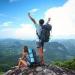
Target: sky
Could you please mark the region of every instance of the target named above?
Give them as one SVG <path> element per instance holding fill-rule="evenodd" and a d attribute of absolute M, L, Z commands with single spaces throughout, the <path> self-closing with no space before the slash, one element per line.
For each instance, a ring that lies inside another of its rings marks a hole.
<path fill-rule="evenodd" d="M 36 40 L 36 29 L 34 25 L 31 21 L 28 16 L 28 12 L 30 12 L 33 17 L 34 17 L 37 22 L 38 22 L 40 18 L 42 18 L 46 21 L 44 22 L 47 22 L 47 20 L 50 16 L 51 19 L 51 22 L 50 23 L 52 26 L 52 32 L 51 37 L 52 39 L 59 38 L 65 38 L 63 37 L 67 38 L 65 37 L 70 38 L 75 38 L 75 0 L 0 0 L 0 39 L 7 38 L 21 39 L 30 40 Z"/>

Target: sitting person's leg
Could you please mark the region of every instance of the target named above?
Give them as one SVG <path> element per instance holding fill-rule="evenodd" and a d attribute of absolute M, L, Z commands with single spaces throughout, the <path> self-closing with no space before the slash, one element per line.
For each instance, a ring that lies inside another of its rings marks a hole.
<path fill-rule="evenodd" d="M 27 67 L 27 62 L 26 61 L 21 59 L 18 64 L 19 67 Z"/>

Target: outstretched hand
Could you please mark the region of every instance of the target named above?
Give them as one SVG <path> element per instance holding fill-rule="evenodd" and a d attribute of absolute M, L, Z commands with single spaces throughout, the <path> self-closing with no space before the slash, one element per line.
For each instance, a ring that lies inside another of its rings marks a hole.
<path fill-rule="evenodd" d="M 50 19 L 52 18 L 48 18 L 48 21 L 52 20 Z"/>
<path fill-rule="evenodd" d="M 51 19 L 52 18 L 48 18 L 47 24 L 48 23 L 49 23 Z"/>

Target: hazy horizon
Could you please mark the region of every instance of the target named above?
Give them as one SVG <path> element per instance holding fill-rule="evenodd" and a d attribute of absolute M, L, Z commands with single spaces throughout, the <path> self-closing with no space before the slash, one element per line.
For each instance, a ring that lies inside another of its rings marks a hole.
<path fill-rule="evenodd" d="M 53 37 L 51 35 L 50 40 L 50 41 L 55 40 L 67 39 L 65 40 L 69 39 L 75 39 L 75 36 L 61 36 L 57 37 L 59 36 Z M 3 39 L 11 39 L 22 40 L 35 41 L 37 40 L 35 39 L 28 39 L 16 38 L 0 38 L 0 40 Z"/>

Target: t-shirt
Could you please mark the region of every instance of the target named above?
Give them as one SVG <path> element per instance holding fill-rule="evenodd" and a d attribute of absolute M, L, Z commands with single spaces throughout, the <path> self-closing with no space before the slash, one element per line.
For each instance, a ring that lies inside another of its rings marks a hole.
<path fill-rule="evenodd" d="M 35 27 L 36 27 L 36 31 L 38 34 L 39 36 L 41 34 L 41 30 L 42 30 L 41 26 L 38 24 L 36 24 Z M 37 38 L 37 42 L 39 39 L 37 35 L 38 40 Z"/>
<path fill-rule="evenodd" d="M 39 36 L 40 34 L 42 29 L 40 25 L 38 24 L 36 24 L 36 26 L 35 24 L 36 30 L 38 34 Z"/>

